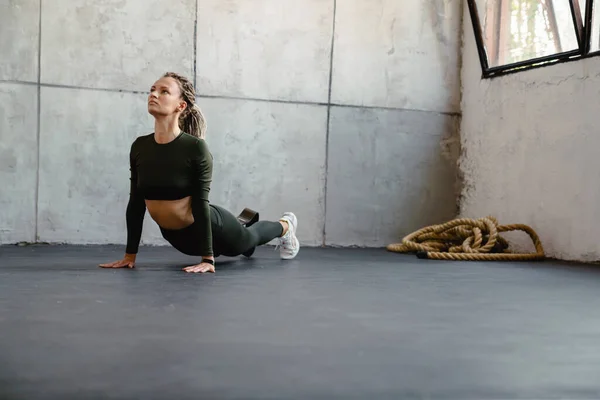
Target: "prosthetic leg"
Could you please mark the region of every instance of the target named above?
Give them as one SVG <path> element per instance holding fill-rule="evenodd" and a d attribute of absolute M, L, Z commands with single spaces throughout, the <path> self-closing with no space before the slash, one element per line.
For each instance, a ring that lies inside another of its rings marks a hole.
<path fill-rule="evenodd" d="M 248 208 L 244 208 L 244 209 L 237 217 L 238 221 L 243 225 L 247 227 L 251 226 L 255 223 L 259 221 L 259 213 L 253 210 Z M 255 246 L 242 254 L 247 257 L 251 257 L 255 250 Z"/>

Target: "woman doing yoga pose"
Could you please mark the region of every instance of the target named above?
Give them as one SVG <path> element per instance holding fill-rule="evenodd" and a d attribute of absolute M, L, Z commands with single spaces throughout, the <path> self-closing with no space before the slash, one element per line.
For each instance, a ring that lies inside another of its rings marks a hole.
<path fill-rule="evenodd" d="M 186 78 L 175 73 L 167 73 L 151 87 L 148 99 L 148 112 L 155 117 L 154 133 L 138 137 L 130 147 L 130 196 L 126 211 L 127 241 L 125 255 L 122 260 L 100 265 L 105 268 L 134 267 L 142 232 L 143 221 L 146 210 L 154 221 L 159 225 L 162 235 L 173 247 L 185 254 L 202 257 L 201 263 L 183 269 L 187 272 L 214 272 L 214 257 L 220 255 L 235 256 L 250 252 L 257 246 L 267 243 L 276 238 L 280 238 L 280 254 L 283 259 L 293 259 L 299 251 L 299 242 L 296 236 L 297 218 L 292 212 L 285 212 L 278 221 L 259 221 L 248 227 L 242 225 L 232 213 L 223 208 L 209 203 L 210 185 L 212 181 L 213 159 L 204 139 L 206 128 L 205 120 L 195 101 L 195 91 L 191 82 Z"/>

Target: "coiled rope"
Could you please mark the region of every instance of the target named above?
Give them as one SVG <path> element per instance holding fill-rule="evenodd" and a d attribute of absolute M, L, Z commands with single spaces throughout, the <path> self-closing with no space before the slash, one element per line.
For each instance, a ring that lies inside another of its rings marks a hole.
<path fill-rule="evenodd" d="M 391 244 L 386 247 L 388 251 L 402 253 L 416 252 L 419 258 L 440 260 L 481 261 L 530 261 L 546 259 L 542 244 L 536 232 L 529 226 L 522 224 L 499 225 L 496 218 L 489 216 L 478 219 L 471 219 L 463 218 L 455 219 L 443 224 L 425 227 L 410 234 L 403 238 L 401 243 Z M 498 234 L 510 231 L 524 231 L 530 236 L 535 247 L 535 253 L 510 253 L 508 242 Z"/>

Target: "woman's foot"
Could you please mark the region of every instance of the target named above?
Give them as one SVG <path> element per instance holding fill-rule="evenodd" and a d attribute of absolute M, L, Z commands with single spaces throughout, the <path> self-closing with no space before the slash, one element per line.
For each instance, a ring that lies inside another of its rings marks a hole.
<path fill-rule="evenodd" d="M 280 239 L 280 255 L 282 259 L 292 259 L 298 254 L 300 247 L 299 241 L 296 236 L 297 224 L 297 217 L 291 212 L 285 212 L 279 220 L 287 224 L 287 229 L 284 229 L 285 233 Z"/>

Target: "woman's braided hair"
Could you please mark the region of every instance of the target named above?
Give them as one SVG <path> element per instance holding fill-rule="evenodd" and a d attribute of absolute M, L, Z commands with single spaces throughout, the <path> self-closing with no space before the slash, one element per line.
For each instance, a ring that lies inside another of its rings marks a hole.
<path fill-rule="evenodd" d="M 191 81 L 185 77 L 173 72 L 166 72 L 163 77 L 169 77 L 174 79 L 178 82 L 182 98 L 187 104 L 179 119 L 179 126 L 181 130 L 200 139 L 204 139 L 205 137 L 207 125 L 206 120 L 201 110 L 195 102 L 195 90 Z"/>

